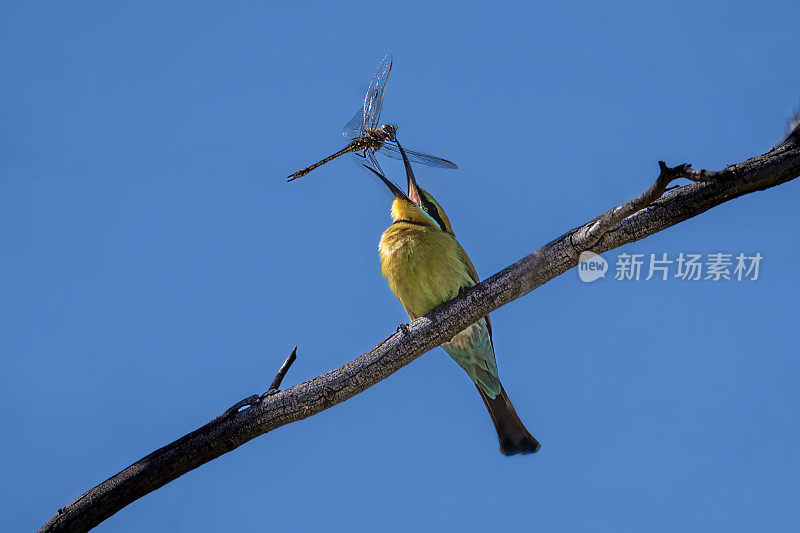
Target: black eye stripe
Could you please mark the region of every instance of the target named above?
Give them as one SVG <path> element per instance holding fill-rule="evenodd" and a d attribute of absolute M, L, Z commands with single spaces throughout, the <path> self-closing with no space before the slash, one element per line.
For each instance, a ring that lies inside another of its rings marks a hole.
<path fill-rule="evenodd" d="M 421 199 L 423 206 L 424 211 L 436 221 L 439 226 L 441 230 L 447 232 L 446 227 L 435 205 L 434 205 L 423 195 L 421 195 Z"/>

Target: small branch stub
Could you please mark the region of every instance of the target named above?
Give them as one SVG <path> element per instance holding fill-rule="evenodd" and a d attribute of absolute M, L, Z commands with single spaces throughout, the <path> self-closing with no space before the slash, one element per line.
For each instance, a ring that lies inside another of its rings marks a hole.
<path fill-rule="evenodd" d="M 226 419 L 243 410 L 243 408 L 249 408 L 258 404 L 266 397 L 278 392 L 283 379 L 291 366 L 296 359 L 297 346 L 295 346 L 280 368 L 268 390 L 264 394 L 260 395 L 255 394 L 241 400 L 229 408 L 216 418 L 214 422 Z"/>
<path fill-rule="evenodd" d="M 296 345 L 286 359 L 276 375 L 268 390 L 262 397 L 272 394 L 278 391 L 283 379 L 291 366 L 296 359 L 297 346 Z"/>
<path fill-rule="evenodd" d="M 592 248 L 603 236 L 609 230 L 623 220 L 643 210 L 660 198 L 665 193 L 670 182 L 678 178 L 698 175 L 706 177 L 712 175 L 706 171 L 697 171 L 691 170 L 691 164 L 682 164 L 675 167 L 668 167 L 664 161 L 658 161 L 660 172 L 652 186 L 639 196 L 624 205 L 614 208 L 601 215 L 591 222 L 579 229 L 571 239 L 574 248 L 578 253 Z M 708 179 L 696 179 L 693 181 L 712 181 Z M 715 172 L 714 175 L 721 174 Z"/>

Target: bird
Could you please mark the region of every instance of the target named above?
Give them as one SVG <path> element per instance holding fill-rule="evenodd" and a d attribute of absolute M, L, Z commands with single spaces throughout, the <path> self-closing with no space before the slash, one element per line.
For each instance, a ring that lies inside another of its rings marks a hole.
<path fill-rule="evenodd" d="M 441 304 L 459 295 L 463 290 L 476 284 L 480 281 L 472 262 L 457 240 L 449 220 L 442 207 L 431 194 L 419 187 L 404 149 L 397 143 L 405 166 L 408 192 L 404 192 L 381 172 L 364 165 L 386 185 L 394 197 L 390 213 L 393 222 L 382 234 L 379 244 L 379 257 L 383 276 L 387 279 L 391 290 L 399 300 L 411 320 L 425 315 Z M 498 436 L 500 450 L 504 455 L 529 454 L 539 451 L 540 445 L 523 424 L 500 381 L 493 347 L 491 322 L 488 314 L 456 335 L 441 346 L 466 372 L 476 386 L 492 420 Z"/>

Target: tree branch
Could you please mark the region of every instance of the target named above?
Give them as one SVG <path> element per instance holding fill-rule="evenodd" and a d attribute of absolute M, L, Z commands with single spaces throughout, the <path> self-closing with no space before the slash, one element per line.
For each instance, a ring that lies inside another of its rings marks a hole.
<path fill-rule="evenodd" d="M 64 508 L 41 528 L 40 532 L 87 531 L 132 502 L 186 473 L 273 429 L 306 418 L 346 400 L 372 386 L 429 350 L 447 341 L 472 323 L 503 305 L 520 297 L 576 265 L 581 251 L 590 250 L 600 253 L 646 237 L 739 196 L 772 187 L 796 178 L 800 172 L 800 126 L 796 126 L 783 142 L 765 154 L 715 172 L 693 170 L 689 164 L 671 168 L 660 162 L 661 171 L 653 186 L 636 199 L 568 232 L 510 266 L 410 324 L 408 328 L 391 335 L 365 354 L 316 378 L 285 390 L 247 398 L 204 426 L 145 457 L 92 489 Z M 676 178 L 686 178 L 694 182 L 665 193 L 668 184 Z M 272 385 L 276 388 L 291 363 L 291 354 Z"/>

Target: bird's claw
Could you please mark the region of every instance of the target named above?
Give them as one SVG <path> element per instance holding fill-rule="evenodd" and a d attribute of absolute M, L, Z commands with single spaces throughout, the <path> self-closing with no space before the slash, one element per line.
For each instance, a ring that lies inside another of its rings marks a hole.
<path fill-rule="evenodd" d="M 397 332 L 402 332 L 404 335 L 408 333 L 409 329 L 409 324 L 407 323 L 400 323 L 397 328 Z"/>

